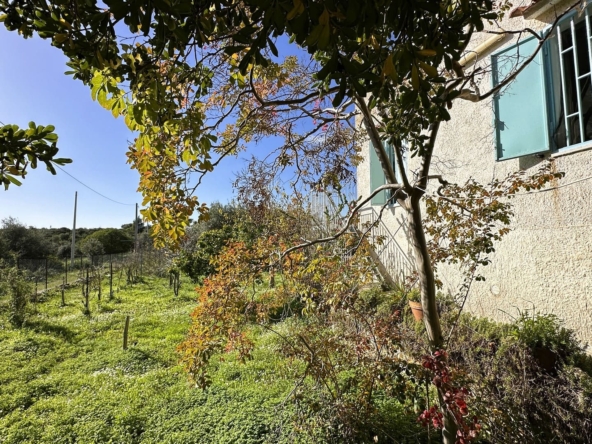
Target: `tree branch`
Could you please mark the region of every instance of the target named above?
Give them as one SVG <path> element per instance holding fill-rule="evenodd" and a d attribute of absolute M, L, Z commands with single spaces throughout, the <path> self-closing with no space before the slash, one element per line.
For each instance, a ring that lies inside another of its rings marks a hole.
<path fill-rule="evenodd" d="M 363 98 L 356 94 L 356 101 L 362 114 L 365 127 L 379 160 L 388 183 L 393 184 L 398 184 L 395 173 L 386 153 L 385 149 L 377 129 L 373 121 L 371 112 L 368 108 Z"/>
<path fill-rule="evenodd" d="M 426 150 L 423 156 L 423 159 L 421 165 L 421 171 L 419 179 L 419 186 L 414 187 L 414 191 L 420 189 L 423 195 L 427 186 L 428 181 L 430 177 L 429 174 L 433 152 L 435 145 L 436 140 L 440 125 L 440 121 L 435 121 L 431 126 L 429 139 L 427 147 L 423 148 Z"/>
<path fill-rule="evenodd" d="M 534 33 L 539 41 L 538 45 L 532 55 L 526 60 L 509 76 L 485 94 L 472 94 L 466 91 L 462 92 L 459 98 L 476 102 L 482 101 L 487 99 L 495 94 L 505 87 L 517 77 L 536 57 L 544 44 L 548 39 L 557 26 L 558 22 L 568 13 L 581 4 L 579 0 L 573 4 L 562 13 L 556 17 L 549 31 L 544 37 L 540 37 Z M 519 31 L 513 31 L 511 33 L 534 32 L 529 28 L 525 28 Z"/>
<path fill-rule="evenodd" d="M 345 224 L 335 235 L 306 242 L 292 247 L 281 253 L 281 257 L 285 257 L 289 253 L 299 249 L 305 248 L 316 244 L 329 242 L 337 239 L 347 231 L 354 217 L 356 216 L 357 212 L 377 194 L 382 191 L 389 190 L 401 190 L 401 185 L 397 184 L 385 184 L 375 190 L 367 197 L 356 205 L 352 210 Z"/>

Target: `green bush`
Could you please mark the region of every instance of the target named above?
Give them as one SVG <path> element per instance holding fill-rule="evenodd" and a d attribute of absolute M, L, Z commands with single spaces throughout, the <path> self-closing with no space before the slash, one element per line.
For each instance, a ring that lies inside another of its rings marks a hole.
<path fill-rule="evenodd" d="M 95 239 L 101 243 L 104 250 L 104 254 L 115 254 L 129 252 L 133 247 L 133 239 L 124 230 L 112 228 L 105 229 L 101 229 L 88 236 L 86 239 Z"/>
<path fill-rule="evenodd" d="M 531 351 L 536 352 L 542 349 L 548 350 L 563 360 L 570 360 L 584 352 L 584 347 L 577 339 L 574 331 L 563 327 L 561 322 L 555 315 L 524 311 L 512 325 L 511 330 L 511 335 L 530 348 Z"/>
<path fill-rule="evenodd" d="M 556 315 L 532 314 L 524 312 L 511 324 L 499 323 L 465 314 L 460 317 L 449 345 L 449 353 L 452 366 L 462 374 L 466 384 L 471 393 L 471 409 L 479 416 L 483 429 L 480 440 L 487 443 L 547 443 L 582 444 L 592 442 L 592 378 L 586 365 L 589 361 L 584 352 L 584 347 L 577 339 L 573 331 L 563 327 Z M 444 331 L 449 331 L 456 319 L 457 309 L 443 312 Z"/>
<path fill-rule="evenodd" d="M 251 222 L 244 208 L 239 207 L 232 204 L 222 205 L 214 202 L 211 207 L 208 220 L 193 225 L 187 229 L 186 237 L 183 243 L 181 252 L 176 264 L 178 268 L 186 274 L 195 282 L 200 281 L 215 271 L 211 262 L 230 241 L 241 241 L 249 243 L 255 239 L 260 230 Z"/>
<path fill-rule="evenodd" d="M 11 324 L 17 327 L 21 327 L 25 321 L 27 302 L 32 290 L 31 284 L 27 282 L 23 273 L 15 267 L 7 267 L 4 262 L 0 259 L 0 300 L 7 297 L 8 301 L 9 320 Z"/>

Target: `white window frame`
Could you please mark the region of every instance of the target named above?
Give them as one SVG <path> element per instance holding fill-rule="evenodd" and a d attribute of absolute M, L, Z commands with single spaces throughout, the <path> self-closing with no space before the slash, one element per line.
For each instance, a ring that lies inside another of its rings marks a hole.
<path fill-rule="evenodd" d="M 587 5 L 582 16 L 577 18 L 578 12 L 574 10 L 561 19 L 542 49 L 549 52 L 545 65 L 545 80 L 547 91 L 547 109 L 549 124 L 549 135 L 552 152 L 550 156 L 555 157 L 592 148 L 592 139 L 575 143 L 571 143 L 573 136 L 570 132 L 569 119 L 577 116 L 579 124 L 580 139 L 585 139 L 585 131 L 582 104 L 582 97 L 580 81 L 589 76 L 592 84 L 592 16 L 590 12 L 590 5 Z M 577 110 L 568 115 L 568 98 L 566 94 L 567 84 L 563 55 L 571 52 L 573 56 L 574 70 L 576 78 L 575 84 L 577 99 Z M 580 76 L 577 54 L 576 25 L 583 21 L 585 22 L 589 71 Z M 554 89 L 557 87 L 561 88 L 561 97 L 566 138 L 566 146 L 559 148 L 556 143 L 554 131 L 558 124 L 559 117 L 555 111 Z M 554 67 L 551 51 L 555 50 L 559 51 L 555 55 L 559 62 L 559 78 L 553 75 Z M 562 40 L 562 32 L 570 30 L 572 45 L 566 49 Z"/>

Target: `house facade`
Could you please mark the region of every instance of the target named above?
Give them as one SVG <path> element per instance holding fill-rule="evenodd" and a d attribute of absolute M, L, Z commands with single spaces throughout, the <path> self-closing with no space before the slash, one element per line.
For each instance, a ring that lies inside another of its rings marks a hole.
<path fill-rule="evenodd" d="M 497 33 L 478 33 L 462 61 L 466 72 L 478 70 L 476 89 L 484 93 L 513 73 L 531 56 L 540 42 L 531 32 L 496 34 L 501 31 L 519 31 L 527 28 L 546 38 L 541 50 L 513 82 L 490 100 L 475 103 L 467 100 L 456 100 L 451 110 L 451 120 L 442 125 L 434 153 L 432 174 L 441 174 L 447 181 L 461 184 L 472 178 L 484 184 L 519 170 L 536 172 L 542 162 L 552 158 L 556 172 L 564 172 L 566 177 L 549 185 L 550 191 L 523 193 L 513 199 L 515 215 L 511 226 L 512 230 L 497 246 L 490 265 L 479 269 L 486 281 L 473 283 L 467 303 L 468 311 L 499 320 L 510 320 L 526 309 L 556 314 L 585 341 L 592 343 L 592 6 L 578 6 L 559 20 L 556 29 L 550 30 L 553 23 L 573 2 L 541 0 L 534 2 L 527 0 L 522 4 L 514 4 L 515 9 L 498 25 L 490 24 L 488 29 Z M 400 253 L 411 259 L 412 253 L 407 242 L 403 210 L 395 205 L 384 206 L 385 196 L 377 195 L 362 214 L 377 216 L 383 207 L 383 221 Z M 358 194 L 365 197 L 384 182 L 384 176 L 372 147 L 368 143 L 361 148 L 365 159 L 358 167 Z M 457 294 L 462 281 L 461 273 L 453 266 L 439 267 L 438 276 L 447 292 Z M 418 167 L 411 157 L 407 167 L 411 178 Z M 384 251 L 384 262 L 390 261 Z M 394 275 L 400 271 L 391 266 Z"/>

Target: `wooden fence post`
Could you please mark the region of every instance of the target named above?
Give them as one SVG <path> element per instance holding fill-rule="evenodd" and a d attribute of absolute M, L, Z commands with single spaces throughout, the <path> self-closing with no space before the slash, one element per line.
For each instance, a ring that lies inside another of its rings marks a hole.
<path fill-rule="evenodd" d="M 123 338 L 123 350 L 127 350 L 128 346 L 128 342 L 129 322 L 130 318 L 127 314 L 125 321 L 124 331 Z"/>
<path fill-rule="evenodd" d="M 112 256 L 110 253 L 110 290 L 109 297 L 112 298 L 113 296 L 113 291 L 112 287 L 113 279 L 113 267 Z"/>

